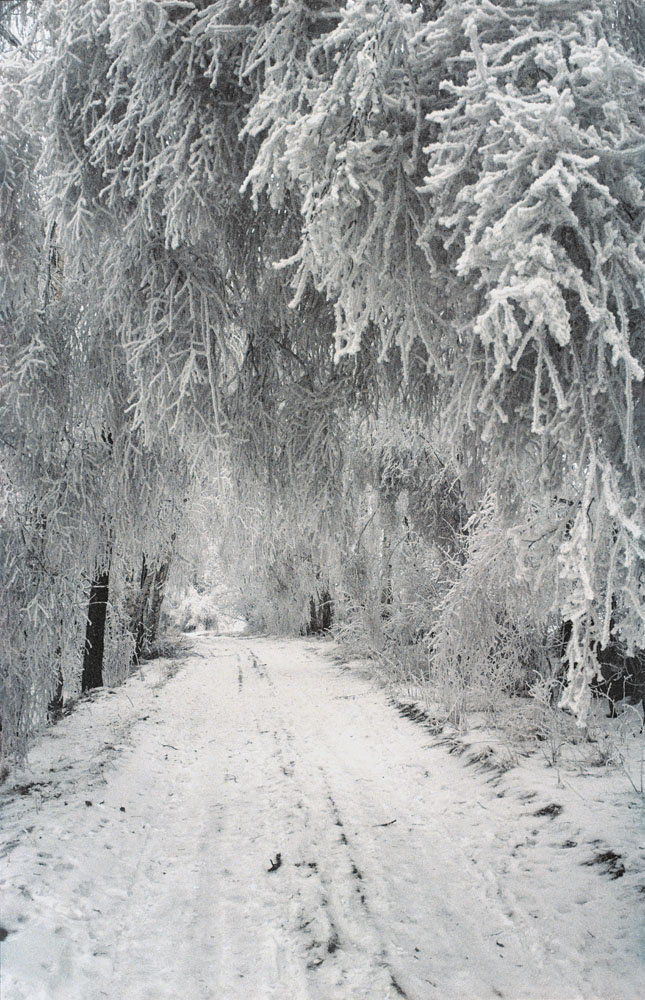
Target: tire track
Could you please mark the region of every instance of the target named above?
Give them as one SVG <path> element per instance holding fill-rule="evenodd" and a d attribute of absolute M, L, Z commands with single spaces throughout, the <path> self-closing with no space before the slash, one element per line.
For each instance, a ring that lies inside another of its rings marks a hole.
<path fill-rule="evenodd" d="M 267 663 L 249 649 L 249 662 L 262 689 L 262 717 L 255 712 L 256 699 L 250 701 L 254 728 L 267 739 L 267 759 L 274 762 L 276 772 L 273 781 L 281 786 L 280 800 L 287 799 L 290 805 L 286 812 L 296 820 L 284 826 L 283 868 L 289 873 L 285 877 L 285 902 L 291 913 L 290 929 L 301 936 L 300 951 L 306 969 L 313 977 L 310 984 L 313 996 L 327 999 L 329 989 L 340 990 L 347 987 L 349 959 L 355 981 L 358 966 L 363 971 L 352 989 L 363 992 L 347 993 L 347 997 L 409 998 L 391 966 L 386 944 L 378 931 L 369 908 L 364 876 L 352 854 L 350 842 L 327 776 L 320 766 L 308 759 L 306 752 L 294 749 L 297 738 Z M 295 880 L 290 869 L 296 869 Z"/>
<path fill-rule="evenodd" d="M 137 686 L 87 709 L 99 757 L 110 746 L 110 768 L 88 772 L 87 760 L 75 761 L 87 741 L 88 718 L 80 714 L 65 724 L 75 731 L 61 761 L 63 797 L 47 800 L 23 823 L 29 835 L 3 859 L 14 875 L 9 932 L 3 944 L 3 976 L 17 1000 L 214 1000 L 465 1000 L 570 1000 L 592 995 L 640 1000 L 643 977 L 627 898 L 629 871 L 616 883 L 569 862 L 560 847 L 575 847 L 566 818 L 532 800 L 519 806 L 433 744 L 434 738 L 398 715 L 363 677 L 332 665 L 304 641 L 197 638 L 198 648 L 179 675 L 162 688 L 139 694 L 135 713 L 124 710 Z M 139 720 L 117 755 L 112 740 L 130 714 Z M 109 703 L 115 705 L 108 727 L 98 722 Z M 618 929 L 606 934 L 607 913 L 619 919 Z M 36 777 L 41 784 L 50 773 L 46 757 Z M 545 852 L 544 836 L 554 839 L 554 852 Z M 568 897 L 556 890 L 566 877 Z"/>

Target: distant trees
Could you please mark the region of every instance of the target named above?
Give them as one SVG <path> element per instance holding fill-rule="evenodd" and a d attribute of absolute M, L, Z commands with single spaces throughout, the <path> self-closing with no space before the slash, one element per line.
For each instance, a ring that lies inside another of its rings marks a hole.
<path fill-rule="evenodd" d="M 417 669 L 439 678 L 461 663 L 464 691 L 482 659 L 527 662 L 526 642 L 539 645 L 552 620 L 571 620 L 569 704 L 583 714 L 596 643 L 608 643 L 611 616 L 626 646 L 645 645 L 643 519 L 645 211 L 642 172 L 645 84 L 642 13 L 632 0 L 542 2 L 447 0 L 412 5 L 392 0 L 271 4 L 236 0 L 48 0 L 38 7 L 40 43 L 32 59 L 4 55 L 0 98 L 8 116 L 0 178 L 3 212 L 2 321 L 11 338 L 3 375 L 3 411 L 13 429 L 7 460 L 24 478 L 7 493 L 15 525 L 6 549 L 29 565 L 35 592 L 61 593 L 63 566 L 86 589 L 106 568 L 110 536 L 116 600 L 142 566 L 162 568 L 174 521 L 158 513 L 167 506 L 179 516 L 196 471 L 217 463 L 222 548 L 244 542 L 249 580 L 286 628 L 306 628 L 311 597 L 327 585 L 340 619 L 400 649 L 418 646 Z M 54 228 L 64 261 L 63 291 L 43 308 L 47 266 L 43 235 Z M 71 585 L 60 628 L 78 644 L 84 618 Z M 61 533 L 55 586 L 32 552 Z M 108 478 L 99 455 L 104 427 L 115 436 Z M 485 622 L 478 651 L 471 644 L 472 618 Z"/>

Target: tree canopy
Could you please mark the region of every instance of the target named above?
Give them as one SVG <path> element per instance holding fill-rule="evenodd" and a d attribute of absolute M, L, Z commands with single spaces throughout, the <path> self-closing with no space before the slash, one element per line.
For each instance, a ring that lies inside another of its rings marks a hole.
<path fill-rule="evenodd" d="M 32 597 L 15 595 L 16 559 L 29 572 L 56 650 L 62 633 L 78 642 L 84 592 L 109 549 L 125 582 L 142 556 L 158 560 L 207 477 L 215 485 L 217 529 L 229 557 L 260 568 L 265 608 L 288 605 L 281 627 L 301 627 L 311 593 L 330 590 L 354 627 L 398 637 L 422 634 L 426 675 L 500 659 L 500 642 L 539 643 L 562 618 L 571 622 L 569 704 L 583 715 L 599 648 L 618 638 L 629 652 L 645 646 L 643 369 L 645 357 L 645 14 L 634 0 L 428 0 L 414 5 L 395 0 L 285 0 L 46 0 L 36 8 L 38 45 L 3 52 L 0 70 L 1 317 L 4 336 L 1 397 L 8 522 L 1 587 L 12 596 L 5 673 L 14 678 L 16 655 L 29 658 L 18 624 Z M 61 573 L 36 566 L 30 532 L 55 549 L 77 586 L 61 606 Z M 477 651 L 468 643 L 473 618 L 487 622 Z M 50 689 L 52 667 L 41 660 L 35 686 Z"/>

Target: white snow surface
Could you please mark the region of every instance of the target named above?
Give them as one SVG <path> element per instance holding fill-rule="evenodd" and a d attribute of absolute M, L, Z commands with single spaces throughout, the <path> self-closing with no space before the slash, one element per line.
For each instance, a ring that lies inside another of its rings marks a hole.
<path fill-rule="evenodd" d="M 473 767 L 438 743 L 427 728 L 401 716 L 383 691 L 358 667 L 347 668 L 328 655 L 333 645 L 313 641 L 202 635 L 172 677 L 169 660 L 152 664 L 117 691 L 101 690 L 41 737 L 27 767 L 2 786 L 0 856 L 2 887 L 2 1000 L 377 1000 L 394 999 L 628 1000 L 644 994 L 645 833 L 642 796 L 614 773 L 560 775 L 533 756 L 502 775 Z M 623 877 L 611 878 L 610 865 L 586 863 L 611 850 L 620 855 Z"/>

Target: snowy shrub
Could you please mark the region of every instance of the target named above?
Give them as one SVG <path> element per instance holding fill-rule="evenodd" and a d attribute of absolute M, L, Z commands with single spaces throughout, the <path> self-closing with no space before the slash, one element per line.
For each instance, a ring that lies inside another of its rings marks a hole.
<path fill-rule="evenodd" d="M 215 596 L 189 585 L 183 592 L 172 594 L 168 599 L 166 613 L 171 623 L 175 625 L 183 632 L 199 630 L 217 630 L 219 611 Z"/>
<path fill-rule="evenodd" d="M 509 531 L 504 513 L 490 493 L 468 523 L 464 539 L 464 555 L 460 571 L 438 607 L 433 633 L 428 639 L 430 689 L 435 692 L 453 721 L 461 723 L 468 710 L 493 711 L 513 693 L 527 693 L 535 679 L 547 675 L 550 669 L 546 641 L 549 612 L 553 597 L 548 584 L 540 583 L 529 570 L 520 573 L 513 534 Z"/>

